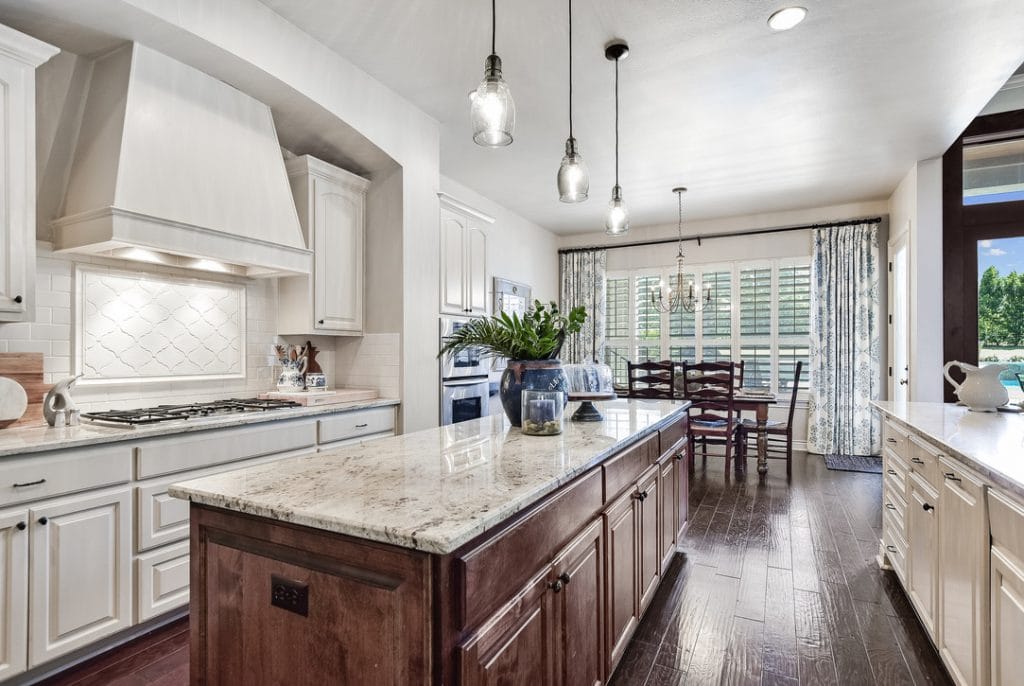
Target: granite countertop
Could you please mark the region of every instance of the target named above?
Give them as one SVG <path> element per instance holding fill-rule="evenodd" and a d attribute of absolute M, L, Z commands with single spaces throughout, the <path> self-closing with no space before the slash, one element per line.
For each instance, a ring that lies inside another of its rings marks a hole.
<path fill-rule="evenodd" d="M 104 425 L 91 422 L 83 418 L 79 426 L 59 428 L 48 427 L 43 421 L 37 426 L 19 426 L 0 430 L 0 458 L 19 456 L 53 450 L 88 446 L 119 441 L 143 439 L 176 434 L 216 429 L 267 421 L 303 418 L 360 409 L 397 405 L 400 401 L 396 399 L 378 398 L 338 404 L 229 415 L 189 420 L 171 421 L 133 427 Z"/>
<path fill-rule="evenodd" d="M 874 405 L 888 417 L 938 445 L 944 453 L 989 479 L 995 484 L 1019 497 L 1024 499 L 1024 414 L 999 412 L 995 413 L 978 413 L 954 404 L 915 402 L 900 403 L 876 401 Z"/>
<path fill-rule="evenodd" d="M 567 421 L 562 435 L 542 437 L 524 435 L 501 415 L 421 431 L 220 474 L 173 485 L 170 494 L 193 502 L 433 553 L 446 554 L 502 522 L 625 447 L 675 420 L 688 408 L 689 402 L 631 399 L 600 402 L 603 422 L 584 423 Z M 572 402 L 566 410 L 567 418 L 577 405 Z"/>

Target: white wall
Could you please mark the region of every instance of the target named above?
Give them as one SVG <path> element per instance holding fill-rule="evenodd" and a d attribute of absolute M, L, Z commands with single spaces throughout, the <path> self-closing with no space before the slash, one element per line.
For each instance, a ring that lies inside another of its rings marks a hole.
<path fill-rule="evenodd" d="M 917 162 L 908 172 L 889 199 L 890 235 L 894 239 L 909 232 L 910 278 L 910 383 L 909 396 L 912 401 L 943 402 L 943 318 L 942 243 L 942 162 L 941 157 Z"/>
<path fill-rule="evenodd" d="M 441 191 L 496 219 L 493 225 L 481 225 L 487 236 L 487 275 L 488 303 L 492 302 L 494 276 L 527 284 L 532 287 L 532 298 L 544 301 L 558 301 L 558 238 L 555 234 L 475 192 L 449 178 L 441 175 Z"/>

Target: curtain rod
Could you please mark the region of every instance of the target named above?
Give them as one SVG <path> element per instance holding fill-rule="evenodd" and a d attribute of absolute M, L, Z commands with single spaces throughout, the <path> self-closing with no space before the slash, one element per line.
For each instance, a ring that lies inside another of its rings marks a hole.
<path fill-rule="evenodd" d="M 777 233 L 824 228 L 835 228 L 866 223 L 881 223 L 882 217 L 867 218 L 846 220 L 841 221 L 781 227 L 747 230 L 683 237 L 683 242 L 697 241 L 700 246 L 702 240 Z M 608 250 L 674 243 L 678 243 L 679 239 L 679 237 L 605 245 L 585 246 L 559 249 L 558 254 L 565 254 L 598 250 Z"/>

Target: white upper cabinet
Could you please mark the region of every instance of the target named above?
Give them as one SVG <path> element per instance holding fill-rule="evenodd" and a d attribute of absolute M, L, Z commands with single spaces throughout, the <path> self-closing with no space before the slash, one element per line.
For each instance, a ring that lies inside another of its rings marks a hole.
<path fill-rule="evenodd" d="M 494 219 L 444 194 L 440 194 L 440 309 L 442 313 L 479 316 L 488 314 L 487 263 L 486 233 L 483 228 L 486 224 L 494 223 Z"/>
<path fill-rule="evenodd" d="M 35 68 L 57 53 L 58 49 L 0 24 L 0 138 L 3 142 L 0 152 L 0 280 L 0 321 L 27 321 L 33 318 L 34 310 L 35 240 L 36 230 L 35 207 Z"/>
<path fill-rule="evenodd" d="M 364 326 L 364 261 L 365 197 L 370 181 L 309 156 L 288 160 L 286 164 L 299 219 L 306 237 L 308 247 L 314 251 L 314 270 L 312 275 L 281 278 L 279 294 L 279 332 L 285 334 L 362 335 Z"/>

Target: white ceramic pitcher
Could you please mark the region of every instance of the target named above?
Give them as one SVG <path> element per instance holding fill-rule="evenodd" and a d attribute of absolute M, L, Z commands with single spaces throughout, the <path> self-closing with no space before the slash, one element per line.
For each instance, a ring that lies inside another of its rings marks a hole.
<path fill-rule="evenodd" d="M 944 375 L 947 381 L 954 387 L 954 391 L 962 404 L 967 406 L 971 411 L 980 412 L 995 412 L 997 408 L 1006 404 L 1009 399 L 1007 389 L 1001 382 L 999 378 L 1000 373 L 1010 368 L 1008 364 L 994 364 L 981 367 L 957 361 L 949 361 L 944 368 Z M 950 377 L 949 370 L 953 367 L 959 367 L 967 377 L 963 383 L 958 383 Z"/>

